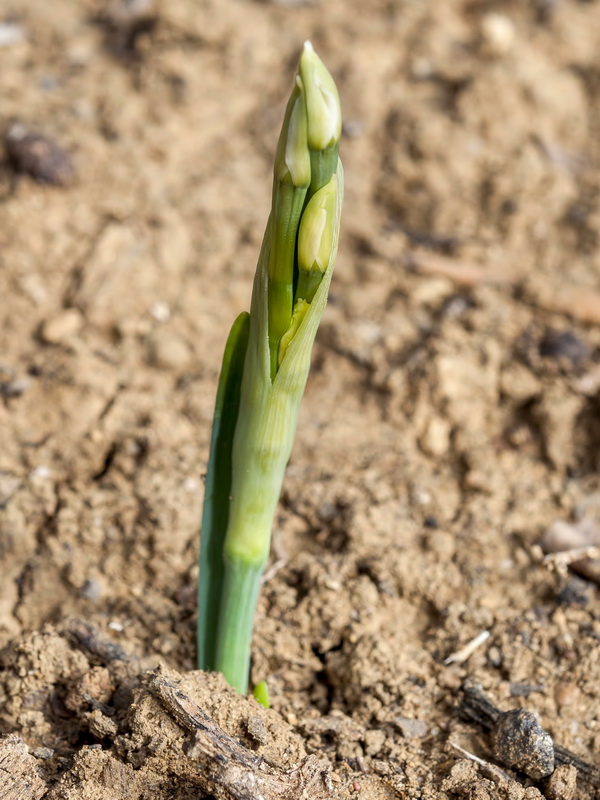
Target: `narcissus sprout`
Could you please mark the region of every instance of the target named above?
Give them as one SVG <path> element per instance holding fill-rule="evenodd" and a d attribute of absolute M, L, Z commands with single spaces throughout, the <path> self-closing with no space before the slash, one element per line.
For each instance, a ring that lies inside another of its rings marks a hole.
<path fill-rule="evenodd" d="M 298 413 L 308 375 L 313 344 L 326 304 L 337 251 L 343 192 L 343 169 L 337 153 L 341 134 L 341 111 L 336 85 L 309 42 L 305 42 L 275 155 L 272 203 L 254 280 L 250 313 L 243 312 L 234 322 L 226 344 L 216 398 L 202 520 L 198 604 L 198 668 L 222 672 L 230 684 L 243 693 L 247 692 L 252 629 L 261 578 L 269 553 L 272 525 L 296 429 Z"/>

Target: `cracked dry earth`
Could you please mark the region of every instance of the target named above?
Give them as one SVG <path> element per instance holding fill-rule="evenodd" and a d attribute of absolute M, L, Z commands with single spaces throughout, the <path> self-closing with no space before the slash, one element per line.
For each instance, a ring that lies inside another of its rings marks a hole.
<path fill-rule="evenodd" d="M 470 679 L 503 711 L 523 707 L 537 716 L 554 741 L 591 765 L 600 766 L 600 606 L 598 561 L 544 562 L 542 548 L 597 547 L 600 540 L 600 2 L 489 2 L 194 0 L 143 2 L 5 0 L 0 6 L 0 132 L 6 143 L 0 174 L 0 727 L 0 798 L 27 800 L 182 800 L 278 797 L 437 800 L 592 799 L 598 790 L 581 771 L 562 770 L 540 780 L 499 761 L 493 734 L 460 715 L 461 685 Z M 317 343 L 294 451 L 275 525 L 272 558 L 258 613 L 251 677 L 269 682 L 273 708 L 268 711 L 230 691 L 218 677 L 194 672 L 194 625 L 199 523 L 213 403 L 222 348 L 232 319 L 249 304 L 251 280 L 268 211 L 272 154 L 300 43 L 310 36 L 339 84 L 346 122 L 342 153 L 348 178 L 343 235 L 331 299 Z M 42 139 L 15 140 L 15 122 Z M 480 633 L 479 646 L 462 651 Z"/>

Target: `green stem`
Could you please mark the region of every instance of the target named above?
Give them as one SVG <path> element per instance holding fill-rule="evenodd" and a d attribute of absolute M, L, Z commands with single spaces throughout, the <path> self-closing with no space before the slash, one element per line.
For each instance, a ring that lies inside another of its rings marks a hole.
<path fill-rule="evenodd" d="M 201 533 L 198 592 L 197 657 L 199 669 L 210 670 L 215 669 L 218 615 L 224 578 L 223 549 L 229 520 L 232 473 L 232 452 L 234 433 L 238 418 L 243 368 L 247 348 L 250 317 L 244 311 L 234 322 L 225 347 L 218 387 L 212 430 L 210 454 L 206 478 Z"/>
<path fill-rule="evenodd" d="M 225 555 L 225 579 L 219 623 L 219 642 L 217 652 L 216 669 L 222 673 L 230 685 L 243 694 L 247 694 L 248 686 L 251 642 L 254 618 L 264 563 L 253 564 Z"/>
<path fill-rule="evenodd" d="M 311 177 L 311 183 L 306 196 L 305 205 L 315 193 L 329 182 L 332 176 L 336 173 L 338 157 L 339 145 L 336 144 L 322 151 L 310 151 Z"/>

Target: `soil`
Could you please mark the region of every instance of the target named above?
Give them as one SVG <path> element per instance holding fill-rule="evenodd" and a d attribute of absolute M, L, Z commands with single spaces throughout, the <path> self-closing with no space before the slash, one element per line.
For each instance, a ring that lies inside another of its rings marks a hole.
<path fill-rule="evenodd" d="M 490 733 L 459 715 L 462 683 L 474 680 L 502 710 L 528 708 L 558 743 L 591 764 L 600 764 L 600 590 L 587 561 L 582 576 L 544 561 L 540 541 L 551 524 L 583 522 L 600 536 L 600 1 L 496 2 L 180 0 L 158 2 L 5 0 L 1 5 L 0 132 L 7 143 L 0 174 L 0 733 L 0 797 L 98 800 L 268 796 L 219 774 L 225 755 L 206 756 L 190 745 L 193 731 L 212 730 L 261 779 L 266 765 L 288 781 L 297 765 L 317 766 L 321 783 L 283 787 L 281 797 L 428 800 L 596 796 L 580 770 L 576 789 L 562 766 L 550 780 L 531 778 L 498 762 Z M 237 695 L 218 677 L 194 671 L 194 629 L 199 525 L 214 396 L 223 345 L 232 319 L 249 304 L 251 282 L 269 205 L 272 156 L 299 46 L 310 37 L 339 84 L 345 119 L 346 198 L 339 258 L 275 526 L 272 559 L 261 596 L 253 648 L 252 681 L 268 680 L 272 710 Z M 166 675 L 191 717 L 159 697 L 155 675 Z M 484 633 L 470 654 L 460 650 Z M 204 712 L 213 723 L 192 724 Z"/>

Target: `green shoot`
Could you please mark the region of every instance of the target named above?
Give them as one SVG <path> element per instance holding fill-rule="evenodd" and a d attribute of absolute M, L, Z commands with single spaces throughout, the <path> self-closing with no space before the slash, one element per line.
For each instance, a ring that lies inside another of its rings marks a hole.
<path fill-rule="evenodd" d="M 268 686 L 267 682 L 263 680 L 256 685 L 253 690 L 253 695 L 257 702 L 261 704 L 265 708 L 270 708 L 270 699 Z"/>
<path fill-rule="evenodd" d="M 200 561 L 198 625 L 198 668 L 222 672 L 230 684 L 243 693 L 247 692 L 253 622 L 261 578 L 269 553 L 272 526 L 285 471 L 294 440 L 299 409 L 309 371 L 312 346 L 325 308 L 337 250 L 343 191 L 343 170 L 337 154 L 342 125 L 339 98 L 333 80 L 308 41 L 304 46 L 276 151 L 271 210 L 255 275 L 250 314 L 236 319 L 226 346 L 217 395 L 203 512 Z"/>

